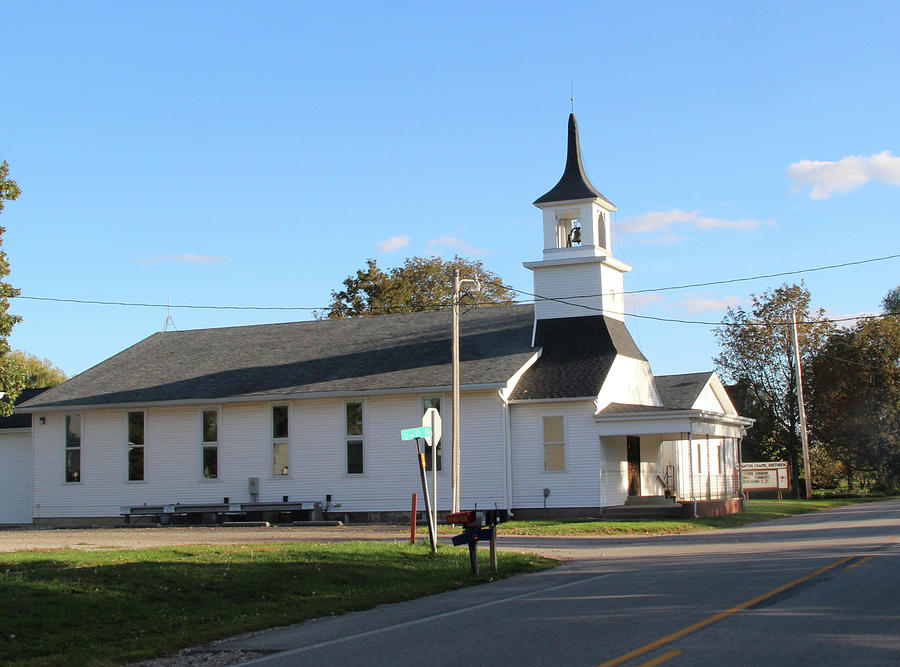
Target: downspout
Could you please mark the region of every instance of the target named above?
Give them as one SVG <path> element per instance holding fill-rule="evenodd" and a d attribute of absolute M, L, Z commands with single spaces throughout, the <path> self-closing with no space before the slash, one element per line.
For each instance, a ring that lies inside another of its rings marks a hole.
<path fill-rule="evenodd" d="M 699 518 L 697 511 L 697 504 L 694 486 L 693 463 L 693 423 L 691 420 L 690 425 L 689 438 L 688 455 L 690 482 L 691 497 L 693 504 L 693 518 Z"/>
<path fill-rule="evenodd" d="M 743 428 L 741 436 L 736 439 L 737 443 L 738 476 L 738 482 L 740 495 L 742 499 L 743 506 L 746 507 L 747 499 L 743 489 L 742 470 L 742 444 Z"/>
<path fill-rule="evenodd" d="M 502 403 L 503 409 L 504 431 L 504 445 L 505 485 L 504 489 L 505 495 L 505 505 L 511 519 L 513 515 L 512 508 L 512 478 L 511 455 L 511 430 L 510 407 L 508 402 L 504 398 L 502 389 L 498 393 Z"/>

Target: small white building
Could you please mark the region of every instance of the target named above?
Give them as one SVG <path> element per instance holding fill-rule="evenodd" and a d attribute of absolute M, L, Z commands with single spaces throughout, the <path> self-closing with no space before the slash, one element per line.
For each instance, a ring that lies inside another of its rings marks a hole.
<path fill-rule="evenodd" d="M 450 507 L 450 312 L 437 312 L 157 333 L 62 384 L 24 403 L 20 411 L 33 415 L 29 446 L 33 455 L 31 515 L 36 522 L 61 523 L 119 519 L 123 510 L 170 514 L 187 505 L 220 513 L 320 508 L 352 520 L 384 519 L 409 512 L 411 494 L 421 489 L 412 443 L 400 440 L 400 430 L 419 424 L 425 408 L 438 407 L 444 419 L 444 439 L 438 455 L 438 507 L 442 513 Z M 558 184 L 534 203 L 543 213 L 541 260 L 524 263 L 534 274 L 535 305 L 480 308 L 461 319 L 461 506 L 512 509 L 519 514 L 598 515 L 646 498 L 678 500 L 704 512 L 734 511 L 740 504 L 740 439 L 752 420 L 740 417 L 713 372 L 656 377 L 625 327 L 622 276 L 632 268 L 612 256 L 609 214 L 617 209 L 592 186 L 583 169 L 575 117 L 569 116 L 567 164 Z"/>

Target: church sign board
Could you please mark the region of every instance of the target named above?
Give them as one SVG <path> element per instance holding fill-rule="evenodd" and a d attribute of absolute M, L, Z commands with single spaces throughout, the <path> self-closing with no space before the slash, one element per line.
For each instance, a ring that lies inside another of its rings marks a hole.
<path fill-rule="evenodd" d="M 790 486 L 787 462 L 780 461 L 778 462 L 746 462 L 741 464 L 742 484 L 744 489 L 750 491 L 772 490 L 776 491 L 789 490 Z"/>

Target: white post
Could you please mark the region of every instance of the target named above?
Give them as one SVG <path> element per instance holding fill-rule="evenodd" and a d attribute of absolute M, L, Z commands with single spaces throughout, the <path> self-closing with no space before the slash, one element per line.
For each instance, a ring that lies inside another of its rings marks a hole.
<path fill-rule="evenodd" d="M 452 512 L 460 512 L 460 388 L 459 367 L 459 307 L 460 285 L 460 273 L 458 268 L 453 269 L 452 322 L 452 469 Z"/>
<path fill-rule="evenodd" d="M 797 396 L 799 412 L 803 459 L 804 465 L 806 499 L 812 499 L 811 473 L 807 428 L 804 398 L 802 382 L 802 373 L 797 330 L 796 313 L 795 309 L 792 309 L 792 331 L 795 362 L 795 377 L 797 388 Z"/>

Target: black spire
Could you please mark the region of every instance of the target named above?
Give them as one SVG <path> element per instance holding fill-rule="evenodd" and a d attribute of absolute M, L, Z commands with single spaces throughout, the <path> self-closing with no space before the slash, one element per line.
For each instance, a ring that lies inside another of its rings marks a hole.
<path fill-rule="evenodd" d="M 599 198 L 611 204 L 591 183 L 585 172 L 582 161 L 577 124 L 574 113 L 570 113 L 568 121 L 568 138 L 567 159 L 564 172 L 558 183 L 548 192 L 536 200 L 533 204 L 539 204 L 553 202 Z"/>

